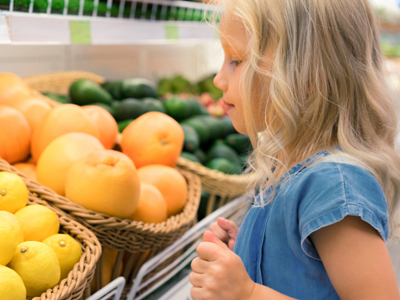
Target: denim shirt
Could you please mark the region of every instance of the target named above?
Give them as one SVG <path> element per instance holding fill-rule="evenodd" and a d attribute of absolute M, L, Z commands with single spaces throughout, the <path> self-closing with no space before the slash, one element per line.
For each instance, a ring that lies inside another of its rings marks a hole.
<path fill-rule="evenodd" d="M 316 249 L 310 239 L 310 234 L 321 228 L 335 223 L 341 220 L 346 216 L 358 216 L 377 230 L 383 240 L 387 240 L 389 231 L 387 205 L 383 191 L 374 177 L 368 172 L 360 167 L 341 162 L 323 161 L 318 161 L 308 167 L 304 166 L 316 157 L 330 155 L 324 149 L 307 160 L 305 164 L 299 164 L 290 169 L 285 175 L 289 179 L 277 187 L 275 197 L 271 203 L 261 206 L 258 196 L 241 225 L 235 246 L 234 251 L 242 260 L 247 271 L 252 280 L 293 298 L 307 300 L 340 299 L 333 287 Z M 271 189 L 266 192 L 264 200 L 268 199 Z"/>

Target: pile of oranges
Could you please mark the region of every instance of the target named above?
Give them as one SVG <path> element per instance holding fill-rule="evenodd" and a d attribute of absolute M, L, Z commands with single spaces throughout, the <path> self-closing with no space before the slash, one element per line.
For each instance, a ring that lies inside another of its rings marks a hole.
<path fill-rule="evenodd" d="M 22 79 L 12 73 L 0 73 L 0 126 L 7 129 L 0 132 L 0 157 L 13 165 L 32 179 L 77 203 L 89 209 L 121 218 L 153 223 L 163 222 L 170 216 L 177 214 L 182 210 L 187 200 L 187 184 L 185 179 L 174 167 L 182 150 L 184 139 L 183 129 L 174 119 L 160 112 L 150 112 L 141 116 L 134 121 L 119 135 L 117 123 L 108 111 L 98 106 L 79 106 L 72 104 L 63 104 L 56 102 L 29 88 Z"/>

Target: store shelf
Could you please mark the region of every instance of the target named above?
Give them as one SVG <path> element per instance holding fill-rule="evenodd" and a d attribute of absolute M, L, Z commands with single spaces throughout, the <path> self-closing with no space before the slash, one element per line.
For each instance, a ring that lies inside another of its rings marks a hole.
<path fill-rule="evenodd" d="M 6 10 L 0 11 L 0 44 L 57 45 L 123 45 L 188 42 L 200 42 L 217 38 L 215 29 L 204 21 L 215 7 L 201 3 L 178 1 L 162 1 L 158 0 L 146 1 L 131 1 L 119 0 L 117 11 L 113 13 L 112 8 L 117 0 L 107 0 L 107 10 L 102 11 L 103 16 L 100 15 L 98 0 L 90 0 L 95 2 L 93 10 L 89 15 L 83 8 L 86 0 L 80 0 L 80 6 L 78 11 L 69 12 L 67 0 L 61 14 L 53 13 L 50 0 L 46 2 L 47 8 L 41 13 L 34 10 L 35 1 L 31 0 L 26 13 L 14 10 L 13 0 L 12 0 Z"/>

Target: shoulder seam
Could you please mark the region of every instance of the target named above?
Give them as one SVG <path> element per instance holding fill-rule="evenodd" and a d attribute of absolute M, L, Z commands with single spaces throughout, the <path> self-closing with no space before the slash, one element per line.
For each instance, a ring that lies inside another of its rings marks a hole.
<path fill-rule="evenodd" d="M 346 207 L 348 204 L 348 200 L 346 186 L 343 173 L 340 167 L 338 162 L 335 162 L 336 165 L 338 170 L 341 177 L 343 192 L 343 196 L 345 203 Z"/>

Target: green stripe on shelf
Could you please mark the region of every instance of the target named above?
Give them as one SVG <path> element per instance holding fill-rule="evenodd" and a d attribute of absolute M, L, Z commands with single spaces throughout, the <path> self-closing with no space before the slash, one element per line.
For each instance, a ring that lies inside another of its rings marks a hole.
<path fill-rule="evenodd" d="M 80 21 L 70 20 L 69 24 L 70 26 L 70 36 L 71 44 L 90 44 L 92 43 L 91 36 L 91 32 L 90 21 Z"/>
<path fill-rule="evenodd" d="M 178 40 L 179 38 L 178 30 L 178 26 L 177 25 L 167 24 L 165 26 L 166 39 L 169 40 Z"/>

